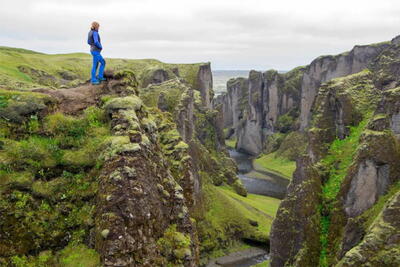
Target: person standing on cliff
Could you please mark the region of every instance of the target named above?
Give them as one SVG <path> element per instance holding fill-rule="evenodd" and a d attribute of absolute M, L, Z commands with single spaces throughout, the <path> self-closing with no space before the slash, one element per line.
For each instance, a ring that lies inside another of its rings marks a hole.
<path fill-rule="evenodd" d="M 100 84 L 101 81 L 105 81 L 106 80 L 103 76 L 105 65 L 106 63 L 104 59 L 101 54 L 102 48 L 100 37 L 98 31 L 100 26 L 98 22 L 92 22 L 90 31 L 88 34 L 88 43 L 90 46 L 90 51 L 93 57 L 93 64 L 91 72 L 91 83 L 94 85 Z M 97 70 L 99 64 L 100 62 L 100 66 L 98 76 L 96 76 Z"/>

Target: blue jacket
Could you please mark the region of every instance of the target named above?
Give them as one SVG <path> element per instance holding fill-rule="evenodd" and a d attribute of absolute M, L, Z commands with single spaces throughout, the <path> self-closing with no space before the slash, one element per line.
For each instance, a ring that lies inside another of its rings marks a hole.
<path fill-rule="evenodd" d="M 101 40 L 97 30 L 91 30 L 88 34 L 88 41 L 87 41 L 91 48 L 90 47 L 90 51 L 99 51 L 99 53 L 102 49 Z"/>

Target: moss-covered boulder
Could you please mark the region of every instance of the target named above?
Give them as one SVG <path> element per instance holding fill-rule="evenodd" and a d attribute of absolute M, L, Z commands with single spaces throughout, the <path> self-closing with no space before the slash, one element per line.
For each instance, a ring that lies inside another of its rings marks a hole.
<path fill-rule="evenodd" d="M 321 186 L 320 178 L 317 171 L 312 167 L 310 159 L 303 157 L 298 160 L 297 165 L 298 167 L 295 172 L 291 183 L 288 188 L 287 194 L 284 200 L 282 201 L 278 211 L 277 216 L 272 225 L 270 240 L 271 244 L 271 266 L 283 266 L 287 265 L 304 266 L 317 266 L 319 262 L 320 242 L 319 234 L 321 229 L 319 224 L 320 216 L 318 208 L 320 202 Z"/>
<path fill-rule="evenodd" d="M 400 237 L 400 223 L 398 219 L 400 214 L 400 191 L 388 200 L 382 211 L 377 217 L 367 231 L 362 241 L 345 254 L 341 261 L 336 266 L 346 267 L 355 266 L 396 266 L 400 265 Z"/>
<path fill-rule="evenodd" d="M 0 92 L 0 117 L 5 120 L 10 122 L 19 124 L 25 122 L 29 120 L 31 116 L 42 115 L 55 100 L 48 96 L 40 93 L 25 92 L 6 90 L 2 89 Z"/>

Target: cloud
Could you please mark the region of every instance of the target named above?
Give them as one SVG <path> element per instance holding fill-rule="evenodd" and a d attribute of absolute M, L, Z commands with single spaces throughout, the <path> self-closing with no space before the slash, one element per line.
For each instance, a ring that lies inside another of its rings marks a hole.
<path fill-rule="evenodd" d="M 308 64 L 314 58 L 322 54 L 336 54 L 350 49 L 356 44 L 367 44 L 391 39 L 398 34 L 400 2 L 393 0 L 378 1 L 340 0 L 330 2 L 313 0 L 294 1 L 284 0 L 279 1 L 259 0 L 238 1 L 206 0 L 201 1 L 185 0 L 128 0 L 110 1 L 100 0 L 92 1 L 72 0 L 68 1 L 50 0 L 15 0 L 7 3 L 6 8 L 0 9 L 0 45 L 21 47 L 51 53 L 76 52 L 87 51 L 86 37 L 91 20 L 98 20 L 101 25 L 100 31 L 104 48 L 103 56 L 112 57 L 139 58 L 155 58 L 168 62 L 197 62 L 211 61 L 214 69 L 246 69 L 253 68 L 263 70 L 270 68 L 285 70 L 301 65 Z"/>

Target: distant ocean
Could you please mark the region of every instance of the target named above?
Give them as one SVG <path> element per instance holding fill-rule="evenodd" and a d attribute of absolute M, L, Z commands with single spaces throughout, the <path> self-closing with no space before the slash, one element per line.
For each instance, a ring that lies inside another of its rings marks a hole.
<path fill-rule="evenodd" d="M 227 91 L 226 84 L 228 80 L 232 78 L 241 77 L 248 78 L 249 71 L 247 70 L 214 70 L 213 72 L 212 70 L 213 78 L 213 88 L 216 96 L 222 93 Z"/>

